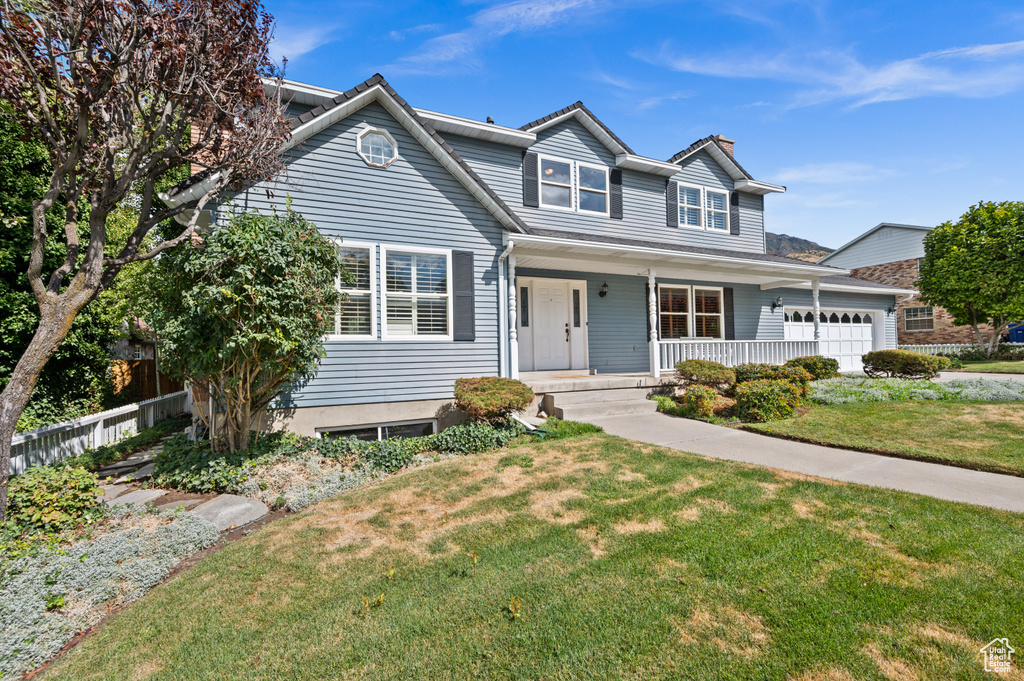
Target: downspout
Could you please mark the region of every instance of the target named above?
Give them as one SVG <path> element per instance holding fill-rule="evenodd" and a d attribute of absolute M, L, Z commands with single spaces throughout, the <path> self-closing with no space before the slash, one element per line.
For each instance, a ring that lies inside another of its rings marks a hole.
<path fill-rule="evenodd" d="M 498 313 L 499 325 L 499 376 L 510 377 L 509 363 L 507 359 L 509 338 L 507 330 L 508 318 L 508 286 L 506 282 L 506 272 L 504 266 L 504 262 L 511 253 L 514 247 L 514 242 L 510 240 L 498 259 L 499 289 L 498 303 L 499 307 Z"/>

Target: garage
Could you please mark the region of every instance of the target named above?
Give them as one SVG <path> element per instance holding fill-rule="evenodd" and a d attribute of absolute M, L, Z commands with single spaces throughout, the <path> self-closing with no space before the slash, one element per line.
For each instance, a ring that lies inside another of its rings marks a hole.
<path fill-rule="evenodd" d="M 883 347 L 882 336 L 881 319 L 875 319 L 885 313 L 866 311 L 832 310 L 821 309 L 820 314 L 820 351 L 822 355 L 836 359 L 839 363 L 841 372 L 855 372 L 863 370 L 862 355 L 875 349 Z M 814 340 L 813 310 L 788 310 L 785 315 L 785 340 Z M 879 343 L 876 347 L 876 333 Z"/>

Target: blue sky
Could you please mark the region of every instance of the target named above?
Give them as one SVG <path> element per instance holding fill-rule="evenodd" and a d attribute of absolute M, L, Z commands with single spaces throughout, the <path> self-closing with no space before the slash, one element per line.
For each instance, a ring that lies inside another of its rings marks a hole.
<path fill-rule="evenodd" d="M 787 194 L 766 196 L 766 228 L 837 247 L 880 221 L 933 225 L 957 217 L 978 200 L 1024 200 L 1024 114 L 1024 5 L 1020 1 L 788 2 L 775 0 L 692 2 L 565 0 L 497 2 L 436 2 L 309 0 L 272 0 L 265 6 L 277 18 L 275 57 L 288 56 L 288 78 L 344 90 L 380 71 L 411 105 L 516 127 L 580 99 L 638 153 L 663 160 L 703 136 L 720 133 L 736 139 L 736 158 L 758 179 L 788 186 Z"/>

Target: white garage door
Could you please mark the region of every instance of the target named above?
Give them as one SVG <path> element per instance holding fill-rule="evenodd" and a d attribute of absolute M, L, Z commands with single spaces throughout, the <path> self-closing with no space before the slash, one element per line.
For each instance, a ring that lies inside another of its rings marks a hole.
<path fill-rule="evenodd" d="M 835 311 L 822 309 L 820 313 L 820 350 L 822 355 L 839 360 L 841 372 L 861 371 L 863 368 L 862 355 L 874 349 L 873 330 L 873 318 L 870 312 Z M 789 310 L 785 316 L 785 339 L 790 340 L 814 340 L 813 312 L 809 310 Z"/>

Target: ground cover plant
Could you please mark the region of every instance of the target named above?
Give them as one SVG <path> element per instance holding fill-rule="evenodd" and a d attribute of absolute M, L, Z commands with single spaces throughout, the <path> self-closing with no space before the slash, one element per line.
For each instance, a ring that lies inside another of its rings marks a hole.
<path fill-rule="evenodd" d="M 746 428 L 763 434 L 840 447 L 895 455 L 902 457 L 953 464 L 976 469 L 1024 476 L 1024 402 L 927 401 L 906 400 L 902 401 L 843 403 L 831 405 L 815 405 L 809 412 L 787 420 L 763 424 L 749 424 Z"/>
<path fill-rule="evenodd" d="M 849 376 L 813 382 L 809 396 L 810 401 L 821 404 L 839 404 L 853 402 L 881 402 L 915 400 L 968 401 L 1024 401 L 1024 382 L 1012 380 L 960 379 L 941 383 L 924 380 L 910 380 L 894 378 L 884 379 L 874 379 Z"/>
<path fill-rule="evenodd" d="M 986 679 L 977 651 L 996 635 L 1024 640 L 1024 601 L 992 596 L 1021 592 L 1024 518 L 1014 514 L 712 460 L 596 434 L 582 438 L 526 441 L 504 450 L 450 459 L 329 500 L 257 530 L 146 596 L 73 649 L 44 675 L 51 679 L 167 678 L 537 679 L 626 678 L 663 679 L 849 679 L 885 681 L 897 670 L 903 678 Z"/>

